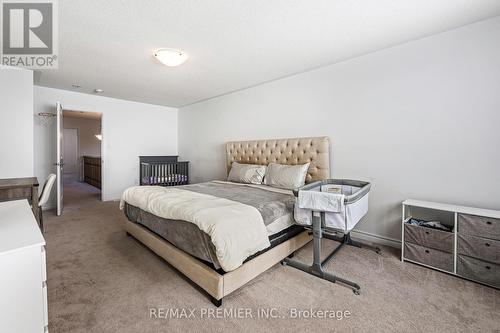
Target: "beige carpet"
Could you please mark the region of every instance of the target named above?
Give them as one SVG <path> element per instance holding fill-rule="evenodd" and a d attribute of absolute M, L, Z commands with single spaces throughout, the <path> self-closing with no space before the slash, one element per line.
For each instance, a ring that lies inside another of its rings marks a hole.
<path fill-rule="evenodd" d="M 51 332 L 269 332 L 311 331 L 368 332 L 500 332 L 500 291 L 408 263 L 401 263 L 398 258 L 398 252 L 389 248 L 382 248 L 382 255 L 378 255 L 370 250 L 345 247 L 326 268 L 359 283 L 362 287 L 361 295 L 356 296 L 350 289 L 324 281 L 289 267 L 277 265 L 225 299 L 222 308 L 228 312 L 245 311 L 254 318 L 207 318 L 209 310 L 215 309 L 205 295 L 162 260 L 133 238 L 127 237 L 121 227 L 124 218 L 116 202 L 99 202 L 99 192 L 84 184 L 72 183 L 65 192 L 66 207 L 62 217 L 55 217 L 51 211 L 45 212 L 47 249 L 49 298 L 49 327 Z M 289 318 L 295 310 L 317 310 L 349 312 L 349 316 L 340 320 L 335 318 Z M 195 318 L 150 319 L 150 308 L 176 309 L 194 312 Z M 310 262 L 311 249 L 310 243 L 295 257 Z M 260 308 L 279 318 L 256 318 Z"/>

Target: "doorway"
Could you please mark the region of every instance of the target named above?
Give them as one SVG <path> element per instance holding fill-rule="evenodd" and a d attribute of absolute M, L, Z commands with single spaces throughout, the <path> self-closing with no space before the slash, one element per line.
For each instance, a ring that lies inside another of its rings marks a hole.
<path fill-rule="evenodd" d="M 90 203 L 102 200 L 102 193 L 101 189 L 102 179 L 102 140 L 101 125 L 102 117 L 101 113 L 70 110 L 63 110 L 62 113 L 62 154 L 64 163 L 62 168 L 63 190 L 63 198 L 65 209 L 77 208 L 86 203 Z"/>

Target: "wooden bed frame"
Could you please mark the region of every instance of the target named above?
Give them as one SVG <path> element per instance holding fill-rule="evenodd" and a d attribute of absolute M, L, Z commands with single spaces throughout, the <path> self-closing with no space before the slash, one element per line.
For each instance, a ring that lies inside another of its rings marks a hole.
<path fill-rule="evenodd" d="M 221 274 L 194 257 L 181 250 L 154 233 L 136 223 L 128 221 L 125 224 L 125 229 L 128 234 L 134 237 L 161 257 L 209 294 L 214 305 L 218 306 L 222 305 L 222 299 L 245 284 L 302 247 L 313 238 L 305 231 L 295 236 L 250 260 L 235 270 Z M 226 158 L 228 173 L 233 161 L 241 163 L 266 165 L 272 162 L 289 165 L 310 163 L 306 183 L 329 178 L 329 141 L 327 137 L 316 137 L 314 138 L 303 138 L 233 142 L 226 143 Z"/>

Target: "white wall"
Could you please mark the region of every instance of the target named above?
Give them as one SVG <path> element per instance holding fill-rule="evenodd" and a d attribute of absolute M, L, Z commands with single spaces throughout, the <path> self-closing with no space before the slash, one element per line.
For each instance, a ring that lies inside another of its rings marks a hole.
<path fill-rule="evenodd" d="M 102 112 L 103 156 L 103 200 L 118 200 L 125 188 L 138 184 L 139 175 L 139 155 L 177 155 L 177 109 L 98 96 L 56 89 L 34 86 L 34 112 L 54 112 L 56 102 L 60 101 L 64 109 L 72 110 Z M 53 164 L 55 160 L 55 128 L 54 123 L 47 127 L 41 125 L 39 119 L 35 119 L 35 138 L 35 172 L 40 182 L 44 181 L 48 174 L 55 171 Z"/>
<path fill-rule="evenodd" d="M 230 140 L 297 137 L 328 135 L 332 141 L 331 158 L 332 177 L 370 180 L 373 184 L 369 215 L 357 228 L 363 232 L 400 240 L 400 202 L 407 197 L 499 209 L 500 169 L 500 17 L 339 63 L 216 98 L 179 109 L 179 149 L 181 159 L 190 160 L 192 181 L 199 181 L 225 177 L 223 143 Z"/>
<path fill-rule="evenodd" d="M 31 177 L 34 175 L 33 168 L 33 73 L 27 70 L 0 66 L 0 178 Z"/>
<path fill-rule="evenodd" d="M 100 126 L 101 122 L 100 119 L 90 119 L 76 118 L 64 116 L 63 119 L 63 127 L 66 129 L 76 129 L 78 132 L 77 155 L 77 159 L 75 167 L 77 171 L 67 170 L 69 173 L 74 172 L 78 173 L 80 179 L 83 179 L 83 156 L 101 156 L 101 141 L 96 138 L 95 135 L 100 133 Z M 68 166 L 69 159 L 65 158 L 65 165 Z"/>

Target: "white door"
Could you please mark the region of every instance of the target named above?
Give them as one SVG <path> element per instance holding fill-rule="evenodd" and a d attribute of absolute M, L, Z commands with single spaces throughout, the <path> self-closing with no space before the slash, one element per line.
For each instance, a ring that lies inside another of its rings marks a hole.
<path fill-rule="evenodd" d="M 56 167 L 57 183 L 57 193 L 56 191 L 57 199 L 57 216 L 60 216 L 62 214 L 63 206 L 63 152 L 63 123 L 62 106 L 58 101 L 56 104 L 56 159 L 55 163 Z"/>

